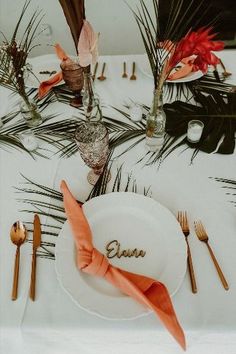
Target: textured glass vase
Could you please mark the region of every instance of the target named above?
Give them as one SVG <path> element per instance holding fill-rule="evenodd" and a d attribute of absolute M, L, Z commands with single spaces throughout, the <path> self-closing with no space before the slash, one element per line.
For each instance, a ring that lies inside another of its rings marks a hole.
<path fill-rule="evenodd" d="M 84 72 L 84 85 L 83 100 L 83 104 L 85 115 L 87 120 L 91 122 L 98 122 L 102 121 L 102 112 L 101 110 L 99 97 L 96 93 L 94 89 L 94 86 L 92 76 L 90 72 L 88 73 Z"/>
<path fill-rule="evenodd" d="M 164 142 L 165 131 L 166 119 L 166 115 L 163 109 L 162 90 L 155 90 L 154 93 L 152 104 L 146 120 L 146 145 L 148 149 L 148 150 L 153 152 L 161 150 L 162 147 Z"/>

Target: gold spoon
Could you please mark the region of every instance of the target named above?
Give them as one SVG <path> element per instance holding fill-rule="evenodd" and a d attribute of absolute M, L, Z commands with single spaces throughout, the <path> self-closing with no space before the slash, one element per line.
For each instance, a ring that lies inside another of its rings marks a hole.
<path fill-rule="evenodd" d="M 106 80 L 106 77 L 104 76 L 105 66 L 106 68 L 106 63 L 104 63 L 103 66 L 101 74 L 98 78 L 98 80 L 102 81 Z"/>
<path fill-rule="evenodd" d="M 27 236 L 27 232 L 26 228 L 22 222 L 20 221 L 16 221 L 12 226 L 10 232 L 11 241 L 17 246 L 15 257 L 14 275 L 13 279 L 12 296 L 12 300 L 16 300 L 17 298 L 18 284 L 19 273 L 20 253 L 20 247 L 25 241 Z"/>
<path fill-rule="evenodd" d="M 135 73 L 135 66 L 136 68 L 135 62 L 133 62 L 132 73 L 132 74 L 130 78 L 130 80 L 136 80 L 137 79 Z"/>
<path fill-rule="evenodd" d="M 124 62 L 123 65 L 123 73 L 122 78 L 127 78 L 128 76 L 126 72 L 126 62 Z"/>

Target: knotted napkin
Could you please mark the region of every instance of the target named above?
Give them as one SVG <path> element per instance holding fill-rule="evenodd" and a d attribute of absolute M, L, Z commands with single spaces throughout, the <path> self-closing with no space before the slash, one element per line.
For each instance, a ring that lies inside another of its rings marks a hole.
<path fill-rule="evenodd" d="M 39 99 L 41 99 L 45 96 L 46 96 L 49 91 L 56 85 L 61 81 L 63 80 L 63 78 L 62 71 L 60 71 L 57 73 L 49 79 L 42 82 L 41 82 L 39 87 L 38 94 Z M 70 60 L 66 53 L 65 52 L 59 44 L 57 44 L 54 46 L 58 58 L 62 61 Z"/>
<path fill-rule="evenodd" d="M 173 72 L 168 76 L 167 80 L 171 80 L 170 81 L 181 79 L 187 76 L 192 72 L 196 70 L 194 70 L 194 66 L 193 61 L 195 60 L 191 57 L 189 57 L 181 60 L 180 65 L 181 66 L 178 70 Z"/>
<path fill-rule="evenodd" d="M 184 350 L 186 349 L 185 338 L 183 331 L 178 321 L 169 295 L 165 285 L 155 280 L 145 276 L 125 271 L 110 264 L 107 258 L 93 246 L 92 234 L 87 220 L 83 212 L 83 208 L 78 203 L 69 190 L 65 181 L 61 182 L 61 189 L 63 196 L 65 210 L 73 235 L 77 252 L 77 265 L 80 270 L 93 276 L 103 277 L 125 294 L 128 295 L 143 305 L 153 310 L 157 315 L 161 321 Z"/>
<path fill-rule="evenodd" d="M 179 64 L 175 69 L 174 67 L 169 75 L 168 74 L 167 80 L 171 81 L 173 80 L 177 80 L 183 78 L 187 76 L 193 71 L 194 71 L 194 64 L 193 64 L 195 57 L 191 56 L 184 58 L 182 58 Z M 165 52 L 169 53 L 169 55 L 167 59 L 166 58 L 165 68 L 168 72 L 169 67 L 168 66 L 170 59 L 170 57 L 174 54 L 176 46 L 171 40 L 165 40 L 164 42 L 160 42 L 158 43 L 158 47 L 164 49 Z"/>

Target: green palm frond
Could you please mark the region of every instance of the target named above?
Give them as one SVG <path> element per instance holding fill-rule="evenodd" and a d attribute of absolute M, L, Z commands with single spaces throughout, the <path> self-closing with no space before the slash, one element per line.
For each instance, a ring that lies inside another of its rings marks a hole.
<path fill-rule="evenodd" d="M 37 156 L 45 158 L 48 158 L 46 154 L 45 155 L 46 150 L 42 148 L 39 148 L 35 151 L 31 152 L 26 149 L 22 144 L 19 137 L 19 133 L 21 133 L 29 129 L 25 122 L 22 118 L 16 121 L 15 118 L 19 115 L 19 111 L 15 111 L 6 115 L 1 118 L 3 125 L 0 129 L 0 147 L 7 150 L 12 149 L 19 150 L 23 152 L 27 152 L 31 157 Z M 32 128 L 32 129 L 40 140 L 44 141 L 60 150 L 63 148 L 63 144 L 58 141 L 58 137 L 51 134 L 45 133 L 42 129 L 42 133 L 39 126 L 38 128 Z M 52 119 L 57 115 L 48 115 L 44 117 L 46 121 L 50 121 Z"/>
<path fill-rule="evenodd" d="M 41 10 L 34 11 L 29 20 L 23 31 L 23 36 L 19 39 L 19 30 L 24 25 L 22 24 L 29 7 L 31 0 L 26 0 L 21 12 L 15 28 L 12 35 L 11 39 L 8 40 L 5 35 L 3 44 L 0 49 L 0 84 L 5 87 L 20 95 L 24 100 L 28 102 L 28 98 L 25 86 L 24 75 L 26 66 L 26 62 L 29 54 L 34 47 L 34 42 L 37 36 L 37 31 L 41 21 L 43 17 Z"/>
<path fill-rule="evenodd" d="M 121 155 L 125 153 L 133 148 L 140 142 L 144 139 L 145 133 L 145 122 L 143 121 L 139 122 L 135 122 L 131 121 L 130 116 L 126 111 L 113 107 L 118 113 L 122 115 L 123 121 L 118 120 L 108 117 L 104 117 L 104 122 L 109 132 L 110 138 L 109 143 L 111 148 L 114 149 L 119 146 L 127 142 L 134 140 L 134 143 L 124 150 Z"/>
<path fill-rule="evenodd" d="M 55 239 L 58 235 L 66 219 L 63 203 L 63 197 L 61 193 L 54 189 L 35 182 L 28 178 L 22 175 L 23 181 L 23 186 L 14 188 L 17 194 L 17 201 L 27 208 L 21 209 L 21 212 L 32 214 L 36 213 L 50 220 L 45 224 L 41 223 L 43 240 L 41 246 L 37 252 L 37 255 L 42 258 L 53 260 L 55 259 L 54 251 L 55 247 Z M 111 151 L 109 155 L 107 163 L 101 176 L 92 190 L 86 200 L 88 200 L 92 198 L 109 192 L 108 188 L 109 176 L 111 172 L 113 162 L 111 159 L 113 151 Z M 122 176 L 122 165 L 117 169 L 111 191 L 111 192 L 130 191 L 136 193 L 140 193 L 137 183 L 132 178 L 132 173 L 128 175 L 126 182 Z M 151 196 L 151 192 L 150 187 L 144 187 L 141 193 L 147 196 Z M 27 221 L 26 223 L 28 231 L 32 234 L 33 228 L 33 223 Z M 32 238 L 30 238 L 28 242 L 32 242 Z M 84 202 L 77 201 L 82 204 Z"/>
<path fill-rule="evenodd" d="M 140 0 L 140 6 L 135 10 L 130 8 L 133 14 L 140 32 L 141 37 L 147 54 L 153 75 L 154 83 L 154 87 L 157 88 L 158 84 L 157 84 L 163 70 L 168 54 L 168 49 L 175 50 L 175 44 L 189 32 L 193 27 L 197 27 L 204 17 L 205 19 L 207 12 L 210 18 L 210 5 L 203 0 L 199 1 L 196 5 L 196 0 L 190 0 L 187 5 L 185 0 L 165 0 L 164 4 L 169 6 L 167 18 L 162 9 L 162 0 L 152 0 L 152 9 L 146 5 L 144 0 Z M 162 51 L 160 51 L 158 44 L 162 42 Z M 213 23 L 216 19 L 212 19 L 208 24 L 209 25 Z M 172 41 L 172 45 L 171 43 L 166 41 Z"/>
<path fill-rule="evenodd" d="M 53 92 L 57 100 L 58 101 L 62 103 L 67 104 L 69 105 L 71 100 L 74 96 L 73 92 L 65 85 L 61 85 L 53 88 Z"/>
<path fill-rule="evenodd" d="M 75 132 L 81 122 L 85 119 L 83 110 L 79 111 L 80 115 L 78 117 L 60 122 L 56 122 L 48 124 L 45 124 L 37 128 L 35 128 L 35 132 L 39 135 L 40 139 L 43 135 L 46 139 L 52 139 L 59 144 L 61 144 L 61 149 L 58 150 L 59 155 L 62 157 L 69 157 L 78 151 L 75 139 Z M 109 132 L 110 141 L 109 142 L 111 150 L 123 144 L 132 140 L 137 141 L 127 148 L 125 152 L 129 150 L 142 140 L 144 139 L 145 131 L 145 125 L 144 121 L 140 122 L 135 122 L 131 121 L 129 115 L 126 111 L 118 109 L 113 107 L 116 111 L 120 113 L 124 119 L 122 121 L 106 116 L 103 117 L 103 121 L 107 128 Z M 141 139 L 137 139 L 141 137 Z"/>
<path fill-rule="evenodd" d="M 10 113 L 9 113 L 1 117 L 1 122 L 2 120 L 3 125 L 0 129 L 0 148 L 7 150 L 12 149 L 21 150 L 22 152 L 26 152 L 32 156 L 33 156 L 28 150 L 24 148 L 24 147 L 19 140 L 15 134 L 17 130 L 22 131 L 21 127 L 22 126 L 18 124 L 16 125 L 13 123 L 15 118 L 19 113 L 18 111 Z"/>
<path fill-rule="evenodd" d="M 18 196 L 16 200 L 20 202 L 27 208 L 20 211 L 32 214 L 36 213 L 42 216 L 49 218 L 51 224 L 42 224 L 42 231 L 43 241 L 41 246 L 37 253 L 39 257 L 50 259 L 54 259 L 54 253 L 55 243 L 52 238 L 57 237 L 60 231 L 62 226 L 66 220 L 63 204 L 63 198 L 61 193 L 52 188 L 43 185 L 33 181 L 26 177 L 22 175 L 23 179 L 23 186 L 15 188 L 16 192 Z M 33 230 L 33 223 L 28 223 L 27 227 L 29 232 Z M 22 193 L 25 195 L 21 198 Z"/>
<path fill-rule="evenodd" d="M 236 180 L 232 179 L 223 178 L 219 177 L 209 177 L 210 179 L 214 179 L 215 181 L 220 183 L 222 184 L 222 188 L 227 190 L 228 192 L 226 194 L 233 198 L 230 202 L 231 203 L 235 206 L 236 206 Z"/>
<path fill-rule="evenodd" d="M 101 195 L 105 194 L 107 190 L 107 185 L 110 179 L 112 166 L 111 158 L 113 153 L 113 150 L 110 150 L 107 161 L 104 167 L 103 171 L 98 180 L 91 191 L 87 199 L 88 200 L 98 196 Z"/>
<path fill-rule="evenodd" d="M 181 147 L 193 149 L 192 162 L 199 150 L 209 153 L 215 151 L 219 153 L 228 154 L 233 152 L 235 144 L 234 138 L 235 126 L 236 104 L 235 86 L 222 82 L 217 81 L 208 74 L 202 78 L 184 85 L 179 90 L 180 96 L 184 90 L 186 95 L 183 101 L 178 100 L 170 104 L 165 104 L 164 107 L 167 117 L 165 144 L 159 153 L 149 153 L 145 154 L 139 158 L 138 163 L 145 160 L 147 165 L 155 163 L 167 157 L 176 149 Z M 125 143 L 129 143 L 120 154 L 124 154 L 134 148 L 145 139 L 145 119 L 150 107 L 143 105 L 144 112 L 142 122 L 132 122 L 128 112 L 128 106 L 123 109 L 112 107 L 120 115 L 120 119 L 114 119 L 104 114 L 103 120 L 109 132 L 110 144 L 110 149 L 115 149 Z M 76 118 L 62 122 L 56 122 L 37 128 L 37 133 L 49 139 L 54 139 L 57 143 L 58 151 L 61 157 L 69 157 L 78 151 L 74 137 L 75 130 L 84 118 L 84 114 L 82 110 L 78 110 L 79 116 Z M 203 121 L 205 126 L 202 138 L 199 144 L 192 145 L 187 142 L 186 135 L 188 122 L 193 119 L 199 119 Z M 194 103 L 189 103 L 190 97 Z"/>
<path fill-rule="evenodd" d="M 43 98 L 39 99 L 38 96 L 38 89 L 33 88 L 28 90 L 27 91 L 27 96 L 36 103 L 40 113 L 44 113 L 43 112 L 50 104 L 58 101 L 56 96 L 54 92 L 54 90 L 52 90 Z M 46 117 L 45 120 L 47 119 Z"/>
<path fill-rule="evenodd" d="M 171 104 L 165 104 L 164 109 L 167 117 L 165 142 L 161 151 L 157 153 L 148 153 L 149 160 L 146 164 L 152 164 L 166 157 L 178 148 L 183 147 L 193 149 L 191 163 L 200 150 L 207 153 L 216 152 L 222 154 L 232 154 L 235 149 L 236 117 L 236 87 L 232 85 L 222 82 L 218 82 L 210 76 L 206 76 L 187 85 L 192 95 L 195 104 L 191 104 L 183 101 L 177 101 Z M 196 144 L 192 144 L 187 141 L 186 136 L 188 122 L 194 119 L 200 119 L 204 124 L 204 128 L 201 140 Z"/>

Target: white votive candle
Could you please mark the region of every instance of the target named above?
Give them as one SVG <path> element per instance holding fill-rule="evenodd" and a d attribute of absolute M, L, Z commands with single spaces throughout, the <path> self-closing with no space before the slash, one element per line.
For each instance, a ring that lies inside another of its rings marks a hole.
<path fill-rule="evenodd" d="M 133 121 L 141 121 L 142 119 L 143 111 L 142 107 L 138 104 L 133 104 L 130 108 L 129 110 L 130 118 Z"/>
<path fill-rule="evenodd" d="M 38 143 L 37 139 L 34 134 L 31 130 L 27 130 L 19 134 L 19 137 L 22 144 L 28 151 L 33 151 L 37 149 L 38 147 Z"/>
<path fill-rule="evenodd" d="M 202 122 L 199 120 L 191 120 L 188 124 L 187 137 L 188 141 L 192 143 L 196 143 L 200 141 L 202 134 L 202 133 L 204 126 L 203 122 Z"/>

